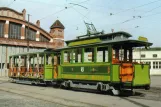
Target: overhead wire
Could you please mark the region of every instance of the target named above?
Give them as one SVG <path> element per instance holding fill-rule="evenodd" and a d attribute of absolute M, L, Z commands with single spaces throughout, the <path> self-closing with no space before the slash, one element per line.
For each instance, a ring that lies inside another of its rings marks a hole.
<path fill-rule="evenodd" d="M 161 12 L 157 12 L 159 13 L 150 14 L 152 15 L 147 15 L 135 18 L 132 18 L 122 22 L 123 23 L 124 23 L 138 19 L 142 19 L 143 18 L 152 16 L 156 15 L 161 14 Z"/>
<path fill-rule="evenodd" d="M 147 11 L 141 15 L 148 13 L 161 7 L 161 5 L 159 6 L 154 8 L 148 11 Z"/>
<path fill-rule="evenodd" d="M 58 11 L 54 13 L 48 15 L 38 20 L 42 20 L 50 16 L 54 15 L 63 11 L 70 8 L 74 7 L 76 5 L 72 5 L 74 6 L 66 7 L 65 8 Z M 78 3 L 76 4 L 80 4 L 88 1 L 90 0 L 86 0 Z"/>
<path fill-rule="evenodd" d="M 72 9 L 73 9 L 78 13 L 87 19 L 90 20 L 90 19 L 77 10 L 73 7 Z"/>
<path fill-rule="evenodd" d="M 161 0 L 158 0 L 154 1 L 144 4 L 131 8 L 124 10 L 113 14 L 111 15 L 115 15 L 125 12 L 138 8 L 152 4 L 157 2 L 161 1 Z"/>
<path fill-rule="evenodd" d="M 8 7 L 13 4 L 16 0 L 14 0 L 5 7 Z"/>

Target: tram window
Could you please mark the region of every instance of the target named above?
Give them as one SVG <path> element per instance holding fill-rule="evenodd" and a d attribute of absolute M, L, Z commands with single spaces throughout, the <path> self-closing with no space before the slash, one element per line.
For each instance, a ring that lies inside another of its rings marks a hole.
<path fill-rule="evenodd" d="M 39 57 L 39 67 L 43 67 L 44 65 L 44 56 L 42 55 L 40 56 Z"/>
<path fill-rule="evenodd" d="M 33 57 L 30 57 L 29 62 L 30 67 L 34 67 L 33 63 L 34 59 Z"/>
<path fill-rule="evenodd" d="M 82 61 L 82 49 L 80 48 L 76 49 L 73 51 L 73 63 L 81 63 Z"/>
<path fill-rule="evenodd" d="M 66 63 L 70 63 L 71 62 L 71 58 L 72 54 L 70 51 L 64 51 L 64 62 Z"/>
<path fill-rule="evenodd" d="M 13 63 L 14 67 L 18 67 L 18 57 L 15 57 L 14 60 L 14 65 Z"/>
<path fill-rule="evenodd" d="M 58 63 L 58 57 L 56 56 L 54 56 L 54 65 L 57 65 Z"/>
<path fill-rule="evenodd" d="M 59 53 L 55 53 L 54 59 L 53 60 L 53 64 L 56 65 L 60 65 L 60 54 Z"/>
<path fill-rule="evenodd" d="M 52 65 L 53 61 L 54 61 L 52 56 L 50 55 L 46 55 L 46 65 Z"/>
<path fill-rule="evenodd" d="M 113 51 L 113 61 L 117 63 L 121 62 L 119 61 L 128 62 L 132 62 L 132 48 L 121 48 L 123 49 L 118 48 L 114 48 Z"/>
<path fill-rule="evenodd" d="M 25 59 L 25 56 L 21 56 L 21 66 L 25 66 L 25 61 L 26 63 Z"/>
<path fill-rule="evenodd" d="M 108 62 L 108 48 L 106 47 L 98 47 L 97 50 L 97 62 Z"/>
<path fill-rule="evenodd" d="M 94 62 L 94 48 L 85 48 L 84 51 L 84 62 Z"/>

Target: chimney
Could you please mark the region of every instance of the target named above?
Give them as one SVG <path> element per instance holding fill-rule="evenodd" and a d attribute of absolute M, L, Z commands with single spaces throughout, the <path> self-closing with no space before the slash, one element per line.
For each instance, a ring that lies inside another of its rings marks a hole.
<path fill-rule="evenodd" d="M 40 27 L 40 20 L 37 20 L 36 23 L 37 26 Z"/>
<path fill-rule="evenodd" d="M 26 18 L 26 10 L 24 8 L 22 12 L 23 16 L 23 20 L 27 19 Z"/>

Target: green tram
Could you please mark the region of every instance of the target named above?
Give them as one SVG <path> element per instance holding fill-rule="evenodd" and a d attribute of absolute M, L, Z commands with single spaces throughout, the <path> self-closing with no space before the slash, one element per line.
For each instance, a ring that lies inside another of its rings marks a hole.
<path fill-rule="evenodd" d="M 102 91 L 107 91 L 111 90 L 115 95 L 119 94 L 120 90 L 129 89 L 141 88 L 142 89 L 150 89 L 150 77 L 149 66 L 150 65 L 136 62 L 133 59 L 133 49 L 140 47 L 148 47 L 152 45 L 152 43 L 149 43 L 146 38 L 140 37 L 139 40 L 129 39 L 132 35 L 128 33 L 120 31 L 120 32 L 111 33 L 107 34 L 100 33 L 93 35 L 89 35 L 79 36 L 73 40 L 66 41 L 67 46 L 63 48 L 55 49 L 51 50 L 51 48 L 41 52 L 27 53 L 14 55 L 10 56 L 10 63 L 9 76 L 12 80 L 16 81 L 27 82 L 34 84 L 41 84 L 41 83 L 45 84 L 52 83 L 53 85 L 62 86 L 66 88 L 70 88 L 74 87 L 79 88 L 92 89 Z"/>

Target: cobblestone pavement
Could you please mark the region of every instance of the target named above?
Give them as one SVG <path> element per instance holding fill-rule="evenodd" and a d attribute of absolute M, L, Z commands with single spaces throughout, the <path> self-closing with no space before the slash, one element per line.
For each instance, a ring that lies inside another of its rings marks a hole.
<path fill-rule="evenodd" d="M 59 104 L 53 103 L 46 101 L 44 101 L 28 97 L 12 93 L 1 91 L 0 92 L 0 107 L 67 107 Z"/>

